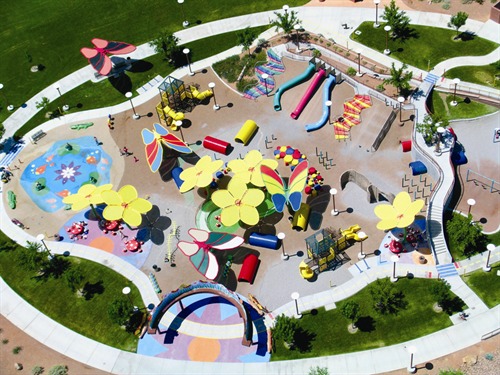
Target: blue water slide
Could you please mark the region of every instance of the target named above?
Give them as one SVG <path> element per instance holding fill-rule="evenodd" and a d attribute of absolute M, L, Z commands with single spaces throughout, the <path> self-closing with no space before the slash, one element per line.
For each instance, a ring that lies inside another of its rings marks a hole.
<path fill-rule="evenodd" d="M 281 105 L 280 101 L 281 99 L 281 95 L 286 91 L 296 86 L 312 77 L 316 69 L 315 64 L 310 62 L 309 65 L 304 72 L 288 81 L 278 88 L 274 96 L 274 107 L 275 111 L 281 111 Z"/>
<path fill-rule="evenodd" d="M 331 99 L 331 95 L 332 87 L 336 82 L 335 75 L 329 75 L 327 79 L 323 88 L 323 112 L 322 116 L 318 122 L 311 124 L 307 124 L 305 127 L 306 131 L 308 132 L 316 130 L 324 126 L 328 120 L 330 115 L 330 111 L 331 107 L 327 106 L 325 103 Z"/>

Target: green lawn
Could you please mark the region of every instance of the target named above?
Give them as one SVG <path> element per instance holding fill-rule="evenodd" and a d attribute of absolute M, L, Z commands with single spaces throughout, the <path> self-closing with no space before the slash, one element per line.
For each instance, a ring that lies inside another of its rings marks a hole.
<path fill-rule="evenodd" d="M 148 70 L 137 69 L 137 71 L 131 72 L 127 72 L 119 81 L 107 79 L 97 83 L 93 83 L 89 81 L 66 93 L 61 97 L 51 102 L 48 109 L 53 112 L 67 103 L 70 107 L 69 113 L 115 105 L 126 100 L 124 95 L 127 91 L 131 91 L 137 96 L 135 89 L 139 88 L 157 75 L 164 77 L 170 74 L 175 69 L 165 62 L 160 54 L 156 54 L 145 59 L 138 63 L 141 66 L 149 68 Z M 191 49 L 191 54 L 190 61 L 193 62 L 204 59 L 233 47 L 237 44 L 237 39 L 236 35 L 238 31 L 234 31 L 194 41 L 182 46 Z M 46 111 L 41 110 L 34 117 L 20 128 L 16 133 L 17 136 L 22 136 L 31 130 L 46 121 L 45 115 Z M 253 28 L 258 35 L 264 31 L 269 27 L 265 26 Z"/>
<path fill-rule="evenodd" d="M 450 79 L 457 78 L 461 79 L 463 81 L 491 87 L 500 88 L 500 79 L 494 79 L 500 75 L 500 61 L 496 61 L 498 62 L 492 64 L 480 66 L 464 66 L 451 69 L 445 73 L 445 77 Z"/>
<path fill-rule="evenodd" d="M 500 278 L 497 274 L 497 271 L 500 271 L 500 263 L 493 264 L 490 272 L 485 272 L 481 269 L 473 272 L 465 276 L 462 276 L 463 279 L 476 294 L 485 302 L 488 307 L 492 308 L 500 303 Z"/>
<path fill-rule="evenodd" d="M 467 41 L 453 41 L 453 38 L 456 34 L 454 30 L 414 25 L 410 25 L 415 31 L 416 37 L 403 42 L 399 40 L 394 41 L 389 38 L 388 47 L 391 51 L 391 57 L 395 58 L 407 64 L 424 70 L 428 70 L 441 62 L 454 57 L 461 56 L 481 56 L 489 53 L 499 46 L 494 42 L 477 37 Z M 373 28 L 373 21 L 368 21 L 362 23 L 357 30 L 361 32 L 361 35 L 351 34 L 351 38 L 371 48 L 381 52 L 385 49 L 386 34 L 382 26 L 378 28 Z"/>
<path fill-rule="evenodd" d="M 405 294 L 408 305 L 406 309 L 401 311 L 396 315 L 379 315 L 372 307 L 373 302 L 370 293 L 371 285 L 348 299 L 359 303 L 361 310 L 361 317 L 357 324 L 359 331 L 355 334 L 348 333 L 347 327 L 350 322 L 342 316 L 339 308 L 327 311 L 322 308 L 318 310 L 317 314 L 305 313 L 299 323 L 301 330 L 296 338 L 302 350 L 286 350 L 282 342 L 276 341 L 276 352 L 271 355 L 271 360 L 286 360 L 331 355 L 371 349 L 391 345 L 420 337 L 448 327 L 452 324 L 447 314 L 434 312 L 433 307 L 435 300 L 429 292 L 430 285 L 439 281 L 426 279 L 401 279 L 394 285 Z"/>
<path fill-rule="evenodd" d="M 286 3 L 291 6 L 299 6 L 305 4 L 308 0 L 255 0 L 250 2 L 243 0 L 191 0 L 182 7 L 172 0 L 168 2 L 161 0 L 129 0 L 125 2 L 116 0 L 102 1 L 94 0 L 75 2 L 56 0 L 21 0 L 2 2 L 2 27 L 0 31 L 0 50 L 2 50 L 2 64 L 0 64 L 0 82 L 5 85 L 2 91 L 6 98 L 1 98 L 3 108 L 0 112 L 0 123 L 8 116 L 5 102 L 18 106 L 49 85 L 86 65 L 88 61 L 79 53 L 82 47 L 91 47 L 91 39 L 96 37 L 104 39 L 121 41 L 139 45 L 152 40 L 163 29 L 174 32 L 182 28 L 182 9 L 191 25 L 206 23 L 222 18 L 281 8 Z M 30 73 L 30 66 L 41 64 L 46 68 L 38 73 Z"/>
<path fill-rule="evenodd" d="M 35 280 L 33 272 L 27 271 L 19 265 L 16 256 L 16 245 L 6 237 L 4 233 L 0 232 L 0 246 L 3 250 L 0 254 L 0 274 L 8 285 L 30 304 L 51 318 L 68 328 L 97 341 L 127 351 L 136 351 L 138 338 L 111 321 L 107 312 L 109 304 L 116 298 L 125 298 L 122 293 L 122 289 L 127 285 L 132 289 L 130 296 L 134 304 L 140 308 L 144 308 L 139 291 L 129 280 L 107 267 L 87 260 L 71 257 L 66 258 L 73 264 L 80 263 L 85 279 L 95 292 L 92 299 L 78 298 L 65 283 L 64 278 L 50 278 L 45 281 Z M 5 250 L 7 242 L 13 245 L 14 250 Z"/>
<path fill-rule="evenodd" d="M 454 107 L 450 105 L 450 102 L 454 100 L 454 96 L 436 91 L 432 91 L 432 112 L 435 114 L 439 114 L 445 116 L 451 120 L 466 119 L 475 118 L 492 113 L 497 112 L 499 108 L 471 100 L 469 101 L 462 97 L 458 96 L 456 97 L 458 105 Z"/>

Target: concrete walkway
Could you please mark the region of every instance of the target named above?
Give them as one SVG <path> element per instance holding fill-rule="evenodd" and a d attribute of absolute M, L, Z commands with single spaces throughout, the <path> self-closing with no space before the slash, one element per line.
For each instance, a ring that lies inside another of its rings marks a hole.
<path fill-rule="evenodd" d="M 360 373 L 379 373 L 407 367 L 409 358 L 405 346 L 414 345 L 419 350 L 415 357 L 415 363 L 422 363 L 472 345 L 499 328 L 500 305 L 493 309 L 488 309 L 458 276 L 448 278 L 453 289 L 469 307 L 470 317 L 467 321 L 452 320 L 454 325 L 446 329 L 413 341 L 369 351 L 295 361 L 285 361 L 266 363 L 225 364 L 167 360 L 124 352 L 95 342 L 61 326 L 26 303 L 0 279 L 0 312 L 17 326 L 49 347 L 90 366 L 117 374 L 208 373 L 232 374 L 297 373 L 307 373 L 312 366 L 328 367 L 330 374 Z M 373 9 L 353 8 L 306 7 L 297 9 L 306 29 L 323 35 L 351 48 L 357 48 L 357 44 L 347 39 L 349 30 L 343 30 L 341 22 L 356 27 L 363 19 L 370 19 L 373 15 Z M 49 247 L 57 254 L 68 250 L 72 255 L 79 256 L 104 264 L 131 279 L 139 289 L 145 304 L 158 303 L 158 299 L 145 275 L 125 262 L 106 253 L 76 245 L 61 244 L 52 241 Z M 391 276 L 391 266 L 378 266 L 369 258 L 375 266 L 356 276 L 348 283 L 323 292 L 301 298 L 299 302 L 300 310 L 321 307 L 334 308 L 336 302 L 355 293 L 377 278 Z M 183 30 L 177 33 L 183 43 L 216 34 L 246 27 L 267 24 L 273 16 L 273 12 L 264 12 L 210 23 Z M 59 96 L 54 86 L 47 88 L 27 101 L 27 107 L 16 111 L 4 124 L 7 130 L 6 137 L 13 135 L 16 130 L 36 113 L 35 102 L 45 96 L 52 100 Z M 72 114 L 61 119 L 49 121 L 41 127 L 46 130 L 53 129 L 64 123 L 128 110 L 128 101 L 116 106 Z M 0 207 L 0 217 L 3 232 L 20 244 L 36 240 L 11 223 L 1 202 Z M 93 78 L 91 67 L 85 67 L 57 82 L 62 94 Z M 500 37 L 499 26 L 489 21 L 485 23 L 469 20 L 465 27 L 480 36 L 498 42 Z M 449 16 L 428 13 L 408 12 L 412 23 L 446 27 Z M 448 69 L 466 61 L 468 65 L 485 64 L 498 60 L 499 50 L 485 57 L 454 59 L 448 64 L 442 63 L 433 70 L 438 73 L 440 69 Z M 405 275 L 409 272 L 418 277 L 425 277 L 430 271 L 437 276 L 435 267 L 411 265 L 400 265 L 397 275 Z M 241 51 L 238 47 L 191 65 L 196 70 L 209 66 L 214 62 Z M 363 55 L 389 66 L 396 60 L 372 50 L 366 50 Z M 467 273 L 483 265 L 483 255 L 479 255 L 464 263 Z M 130 57 L 138 59 L 152 55 L 149 45 L 142 45 Z M 295 305 L 290 302 L 274 311 L 273 315 L 283 314 L 295 315 Z M 137 105 L 147 101 L 157 94 L 156 90 L 150 90 L 133 100 Z M 491 262 L 500 260 L 500 250 L 497 246 L 491 257 Z M 173 75 L 180 78 L 188 72 L 187 68 L 176 71 Z M 195 328 L 185 321 L 182 328 L 188 331 Z"/>

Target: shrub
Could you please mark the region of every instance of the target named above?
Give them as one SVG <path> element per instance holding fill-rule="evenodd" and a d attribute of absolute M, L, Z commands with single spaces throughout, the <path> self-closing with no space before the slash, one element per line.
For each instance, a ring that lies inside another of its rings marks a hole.
<path fill-rule="evenodd" d="M 17 346 L 12 349 L 12 353 L 17 355 L 18 354 L 21 352 L 22 348 L 21 346 Z"/>
<path fill-rule="evenodd" d="M 385 87 L 383 83 L 382 83 L 378 85 L 377 84 L 376 89 L 377 91 L 382 92 L 385 90 Z"/>
<path fill-rule="evenodd" d="M 9 340 L 7 339 L 2 339 L 2 344 L 8 344 L 9 342 Z"/>
<path fill-rule="evenodd" d="M 319 58 L 321 56 L 321 52 L 319 50 L 315 49 L 313 49 L 312 53 L 313 57 Z"/>
<path fill-rule="evenodd" d="M 65 365 L 57 365 L 55 366 L 54 366 L 49 370 L 48 375 L 68 375 L 68 367 Z"/>
<path fill-rule="evenodd" d="M 317 366 L 315 367 L 311 367 L 309 371 L 308 375 L 327 375 L 329 374 L 328 369 L 327 367 L 321 367 Z"/>
<path fill-rule="evenodd" d="M 238 55 L 234 55 L 227 58 L 227 59 L 217 62 L 212 66 L 218 75 L 224 78 L 231 83 L 236 82 L 237 79 L 241 71 L 242 67 L 240 58 Z"/>
<path fill-rule="evenodd" d="M 40 375 L 44 372 L 44 368 L 40 366 L 36 366 L 32 368 L 31 373 L 33 375 Z"/>
<path fill-rule="evenodd" d="M 276 339 L 284 341 L 284 343 L 293 346 L 295 339 L 295 334 L 299 327 L 297 319 L 286 316 L 282 314 L 275 319 L 275 323 L 273 329 L 272 328 L 273 335 Z"/>
<path fill-rule="evenodd" d="M 356 75 L 356 71 L 357 73 L 356 69 L 352 68 L 354 67 L 350 67 L 348 68 L 346 73 L 350 76 L 352 76 Z"/>

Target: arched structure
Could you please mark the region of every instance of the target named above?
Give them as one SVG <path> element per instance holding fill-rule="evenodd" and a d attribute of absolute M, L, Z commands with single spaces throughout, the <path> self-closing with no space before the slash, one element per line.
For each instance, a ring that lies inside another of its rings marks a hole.
<path fill-rule="evenodd" d="M 240 316 L 244 322 L 244 335 L 242 339 L 242 345 L 249 346 L 252 344 L 252 321 L 244 306 L 242 301 L 237 294 L 227 289 L 224 285 L 213 282 L 203 281 L 198 281 L 187 286 L 184 286 L 168 294 L 153 311 L 151 319 L 148 326 L 148 333 L 152 334 L 156 333 L 159 324 L 162 317 L 169 309 L 173 305 L 189 295 L 204 293 L 210 293 L 224 298 L 237 308 Z"/>

